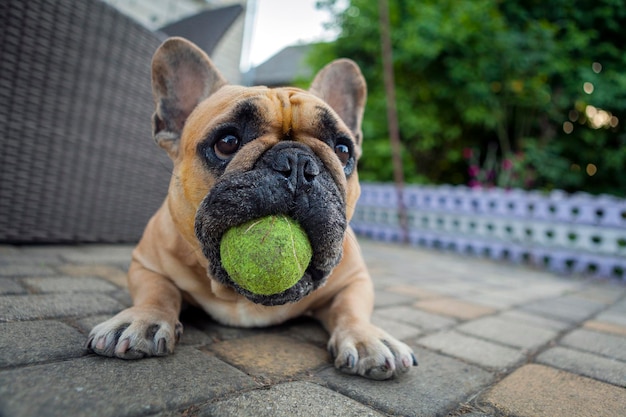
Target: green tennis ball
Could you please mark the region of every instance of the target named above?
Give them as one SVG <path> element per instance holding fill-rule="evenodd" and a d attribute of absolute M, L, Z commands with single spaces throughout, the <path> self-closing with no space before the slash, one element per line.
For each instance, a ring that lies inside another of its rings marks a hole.
<path fill-rule="evenodd" d="M 312 249 L 306 233 L 298 223 L 284 215 L 276 215 L 253 220 L 227 230 L 220 243 L 220 253 L 222 265 L 233 281 L 246 290 L 259 295 L 271 295 L 281 293 L 296 284 L 302 277 L 312 257 Z"/>

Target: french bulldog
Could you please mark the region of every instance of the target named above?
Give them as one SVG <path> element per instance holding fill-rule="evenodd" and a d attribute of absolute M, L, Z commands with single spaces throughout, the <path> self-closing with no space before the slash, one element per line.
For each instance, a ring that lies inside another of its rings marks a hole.
<path fill-rule="evenodd" d="M 202 308 L 216 321 L 229 326 L 258 327 L 275 325 L 302 315 L 318 318 L 330 336 L 328 347 L 336 369 L 374 379 L 387 379 L 405 373 L 418 362 L 410 348 L 370 322 L 374 297 L 373 286 L 354 234 L 349 225 L 360 191 L 357 170 L 362 141 L 361 125 L 366 96 L 366 84 L 358 66 L 350 60 L 340 59 L 330 63 L 317 74 L 308 91 L 295 88 L 242 87 L 228 84 L 203 51 L 184 38 L 170 38 L 159 47 L 152 60 L 152 87 L 156 109 L 152 121 L 154 140 L 173 159 L 173 172 L 166 200 L 150 220 L 138 245 L 134 250 L 128 274 L 128 284 L 134 305 L 91 329 L 86 347 L 99 355 L 131 359 L 171 354 L 183 331 L 179 316 L 183 301 Z M 289 289 L 275 295 L 257 295 L 243 289 L 230 279 L 220 260 L 220 239 L 228 229 L 254 219 L 277 214 L 289 216 L 300 224 L 308 236 L 312 249 L 312 258 L 301 279 Z"/>

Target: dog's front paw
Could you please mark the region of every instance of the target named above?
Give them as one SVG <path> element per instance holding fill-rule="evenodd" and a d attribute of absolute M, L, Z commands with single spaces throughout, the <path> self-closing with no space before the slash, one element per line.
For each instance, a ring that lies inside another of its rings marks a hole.
<path fill-rule="evenodd" d="M 128 359 L 136 359 L 153 356 L 161 356 L 173 353 L 175 344 L 180 338 L 183 331 L 183 327 L 176 317 L 155 309 L 132 307 L 121 312 L 112 318 L 94 327 L 90 333 L 85 347 L 100 355 Z"/>
<path fill-rule="evenodd" d="M 394 338 L 384 331 L 373 325 L 368 325 L 347 329 L 336 329 L 329 340 L 328 349 L 334 360 L 335 367 L 343 372 L 350 374 L 357 374 L 371 379 L 382 380 L 406 373 L 413 366 L 417 366 L 417 361 L 410 347 Z"/>

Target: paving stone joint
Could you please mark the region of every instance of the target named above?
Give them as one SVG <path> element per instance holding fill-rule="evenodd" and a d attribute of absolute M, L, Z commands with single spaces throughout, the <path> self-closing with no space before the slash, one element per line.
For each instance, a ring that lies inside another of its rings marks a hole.
<path fill-rule="evenodd" d="M 187 309 L 181 317 L 186 330 L 173 356 L 130 361 L 97 357 L 82 347 L 90 328 L 132 303 L 124 284 L 132 245 L 0 246 L 0 416 L 219 416 L 440 416 L 491 417 L 509 415 L 524 417 L 626 416 L 626 284 L 583 277 L 561 277 L 550 273 L 458 255 L 364 240 L 361 245 L 378 293 L 372 321 L 412 346 L 421 365 L 404 376 L 384 382 L 346 375 L 334 369 L 325 347 L 329 335 L 315 321 L 305 318 L 266 329 L 240 329 L 218 325 L 198 309 Z"/>

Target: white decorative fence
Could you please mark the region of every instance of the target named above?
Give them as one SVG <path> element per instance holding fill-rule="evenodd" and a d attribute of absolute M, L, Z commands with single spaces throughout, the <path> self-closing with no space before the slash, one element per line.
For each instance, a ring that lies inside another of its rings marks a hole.
<path fill-rule="evenodd" d="M 626 199 L 609 196 L 597 196 L 581 193 L 571 195 L 557 191 L 548 194 L 518 190 L 488 189 L 474 189 L 458 186 L 406 186 L 403 192 L 409 227 L 410 244 L 455 251 L 460 253 L 482 255 L 514 262 L 529 262 L 559 273 L 579 273 L 601 277 L 609 277 L 626 280 Z M 379 240 L 400 241 L 403 235 L 398 221 L 396 188 L 390 184 L 362 184 L 362 193 L 351 224 L 357 234 Z"/>

